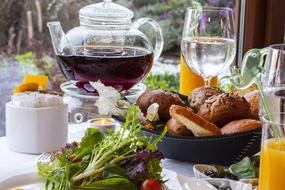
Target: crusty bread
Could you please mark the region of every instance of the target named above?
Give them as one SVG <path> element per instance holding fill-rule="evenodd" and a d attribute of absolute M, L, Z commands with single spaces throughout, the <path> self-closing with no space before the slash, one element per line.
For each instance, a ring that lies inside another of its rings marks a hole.
<path fill-rule="evenodd" d="M 240 120 L 236 120 L 229 123 L 222 128 L 221 129 L 222 134 L 231 134 L 236 133 L 243 132 L 255 129 L 261 127 L 261 122 L 257 120 L 249 119 L 244 119 Z"/>
<path fill-rule="evenodd" d="M 250 92 L 244 95 L 244 98 L 249 102 L 252 116 L 252 118 L 259 120 L 259 94 L 258 90 L 257 90 Z"/>
<path fill-rule="evenodd" d="M 220 129 L 213 124 L 207 121 L 196 114 L 194 113 L 192 109 L 177 105 L 172 105 L 169 110 L 171 117 L 175 119 L 180 123 L 181 123 L 186 126 L 189 130 L 191 130 L 194 135 L 197 136 L 210 136 L 217 135 L 221 134 L 221 133 Z"/>
<path fill-rule="evenodd" d="M 167 123 L 166 125 L 168 129 L 167 133 L 172 136 L 193 136 L 193 133 L 184 125 L 178 122 L 178 121 L 173 118 L 171 118 Z"/>
<path fill-rule="evenodd" d="M 221 93 L 223 94 L 214 95 L 210 97 L 201 105 L 199 110 L 197 114 L 204 119 L 212 123 L 213 123 L 220 128 L 227 124 L 228 123 L 234 120 L 250 118 L 251 114 L 250 105 L 246 100 L 245 98 L 238 95 L 239 94 L 227 93 Z"/>
<path fill-rule="evenodd" d="M 191 91 L 190 95 L 188 97 L 189 104 L 192 109 L 197 113 L 200 108 L 200 107 L 205 101 L 206 100 L 210 97 L 214 95 L 217 95 L 223 93 L 219 88 L 215 87 L 200 87 Z"/>
<path fill-rule="evenodd" d="M 178 95 L 169 91 L 167 91 L 160 89 L 156 89 L 158 90 L 152 90 L 144 92 L 138 99 L 136 103 L 142 111 L 142 112 L 146 113 L 149 106 L 153 104 L 153 103 L 157 103 L 159 106 L 158 114 L 160 119 L 160 120 L 167 121 L 171 118 L 169 114 L 169 110 L 170 106 L 174 104 L 177 105 L 184 105 L 184 103 Z"/>

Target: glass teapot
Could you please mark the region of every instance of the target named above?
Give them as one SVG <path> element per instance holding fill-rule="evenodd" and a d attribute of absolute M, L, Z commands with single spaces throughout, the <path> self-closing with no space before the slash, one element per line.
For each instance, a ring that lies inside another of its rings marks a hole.
<path fill-rule="evenodd" d="M 51 35 L 53 47 L 55 51 L 60 69 L 66 78 L 78 87 L 91 91 L 89 81 L 100 81 L 106 85 L 114 87 L 119 90 L 128 90 L 143 79 L 149 72 L 153 64 L 154 60 L 158 59 L 163 49 L 163 38 L 162 31 L 158 23 L 154 20 L 150 18 L 141 18 L 133 23 L 131 21 L 134 15 L 132 11 L 114 3 L 110 0 L 104 0 L 104 2 L 93 4 L 80 9 L 79 14 L 80 26 L 73 28 L 65 34 L 59 22 L 48 22 L 47 24 Z M 153 29 L 156 39 L 154 48 L 150 39 L 142 32 L 138 29 L 145 24 L 149 24 Z"/>

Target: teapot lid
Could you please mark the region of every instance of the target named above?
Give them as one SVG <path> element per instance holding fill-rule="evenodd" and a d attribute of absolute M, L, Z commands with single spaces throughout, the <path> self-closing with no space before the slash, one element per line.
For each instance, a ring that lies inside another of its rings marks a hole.
<path fill-rule="evenodd" d="M 129 25 L 134 15 L 132 11 L 124 7 L 119 5 L 112 2 L 112 0 L 104 0 L 104 2 L 92 4 L 85 7 L 81 8 L 79 12 L 80 24 L 87 25 L 119 25 L 117 24 L 124 25 Z"/>

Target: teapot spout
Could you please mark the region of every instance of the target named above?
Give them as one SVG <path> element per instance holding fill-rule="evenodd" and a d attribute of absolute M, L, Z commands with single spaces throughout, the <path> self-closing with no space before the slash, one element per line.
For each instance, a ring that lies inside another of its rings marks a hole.
<path fill-rule="evenodd" d="M 62 50 L 62 49 L 68 42 L 67 38 L 66 38 L 65 34 L 62 29 L 60 22 L 56 21 L 52 22 L 48 22 L 47 25 L 48 26 L 52 41 L 53 48 L 55 52 L 57 55 L 61 54 Z"/>

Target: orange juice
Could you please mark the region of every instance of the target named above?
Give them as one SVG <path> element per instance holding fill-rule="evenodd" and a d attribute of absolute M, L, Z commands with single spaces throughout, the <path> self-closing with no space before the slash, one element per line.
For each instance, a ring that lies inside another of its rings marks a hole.
<path fill-rule="evenodd" d="M 259 190 L 284 190 L 285 188 L 285 138 L 277 140 L 273 139 L 266 140 L 262 143 L 261 150 L 261 160 L 260 171 Z"/>
<path fill-rule="evenodd" d="M 198 87 L 204 86 L 204 81 L 202 77 L 192 71 L 185 62 L 183 57 L 181 54 L 180 59 L 180 93 L 184 95 L 188 96 L 192 90 Z M 216 86 L 217 84 L 217 77 L 214 77 L 211 81 L 211 86 Z"/>

